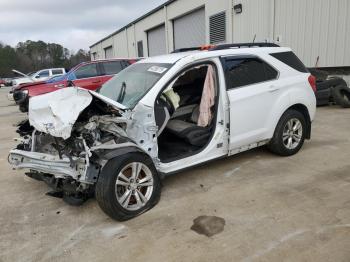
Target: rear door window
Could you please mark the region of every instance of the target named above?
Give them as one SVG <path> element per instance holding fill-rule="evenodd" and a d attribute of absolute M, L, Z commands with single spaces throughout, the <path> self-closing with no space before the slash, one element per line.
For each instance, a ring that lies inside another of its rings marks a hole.
<path fill-rule="evenodd" d="M 296 70 L 303 73 L 307 73 L 309 72 L 302 62 L 300 60 L 293 52 L 290 51 L 288 52 L 271 53 L 270 55 L 275 58 L 291 67 Z"/>
<path fill-rule="evenodd" d="M 82 66 L 79 68 L 74 72 L 76 79 L 81 79 L 85 78 L 96 77 L 98 75 L 97 68 L 96 64 L 94 63 L 95 64 L 90 64 Z"/>
<path fill-rule="evenodd" d="M 273 68 L 265 62 L 257 58 L 224 58 L 224 66 L 226 82 L 227 89 L 230 89 L 255 84 L 262 82 L 269 81 L 277 78 L 278 72 Z"/>
<path fill-rule="evenodd" d="M 104 71 L 106 75 L 113 75 L 119 73 L 124 68 L 121 63 L 121 61 L 110 61 L 108 62 L 103 62 L 102 65 L 104 67 Z"/>

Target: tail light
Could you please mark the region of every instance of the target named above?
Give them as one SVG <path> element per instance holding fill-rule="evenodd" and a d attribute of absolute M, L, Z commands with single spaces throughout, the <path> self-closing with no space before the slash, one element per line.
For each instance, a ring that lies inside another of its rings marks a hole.
<path fill-rule="evenodd" d="M 310 85 L 314 92 L 318 91 L 317 90 L 316 83 L 316 77 L 312 75 L 311 75 L 308 77 L 308 81 Z"/>
<path fill-rule="evenodd" d="M 129 62 L 131 64 L 133 64 L 137 62 L 138 61 L 134 59 L 130 59 Z"/>

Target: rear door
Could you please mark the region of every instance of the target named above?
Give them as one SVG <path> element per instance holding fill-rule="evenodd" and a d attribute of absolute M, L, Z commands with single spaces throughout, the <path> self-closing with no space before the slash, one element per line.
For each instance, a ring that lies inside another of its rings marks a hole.
<path fill-rule="evenodd" d="M 275 84 L 279 74 L 277 70 L 259 58 L 254 56 L 232 56 L 230 57 L 223 57 L 222 61 L 225 73 L 227 94 L 228 95 L 230 110 L 230 153 L 236 152 L 250 144 L 262 141 L 265 137 L 268 130 L 268 119 L 274 103 L 279 93 L 279 87 Z"/>
<path fill-rule="evenodd" d="M 71 73 L 68 80 L 74 81 L 74 85 L 79 87 L 84 88 L 91 90 L 95 90 L 99 88 L 104 82 L 103 81 L 103 76 L 101 76 L 100 71 L 97 65 L 97 63 L 90 63 L 92 64 L 87 64 L 83 65 L 75 70 L 75 71 Z"/>

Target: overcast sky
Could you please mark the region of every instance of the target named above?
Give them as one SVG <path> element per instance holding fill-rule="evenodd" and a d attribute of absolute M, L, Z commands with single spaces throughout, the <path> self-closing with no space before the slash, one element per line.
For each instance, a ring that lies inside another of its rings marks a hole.
<path fill-rule="evenodd" d="M 77 51 L 80 48 L 88 50 L 90 45 L 118 29 L 166 1 L 167 0 L 0 0 L 0 42 L 15 46 L 18 42 L 28 40 L 42 40 L 46 42 L 53 42 L 61 44 L 71 50 Z"/>

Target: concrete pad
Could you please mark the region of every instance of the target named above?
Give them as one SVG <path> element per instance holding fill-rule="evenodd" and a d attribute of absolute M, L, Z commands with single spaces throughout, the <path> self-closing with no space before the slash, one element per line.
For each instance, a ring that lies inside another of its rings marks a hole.
<path fill-rule="evenodd" d="M 313 128 L 312 141 L 307 141 L 299 154 L 286 158 L 276 156 L 262 148 L 224 159 L 165 178 L 161 201 L 157 206 L 145 214 L 124 223 L 115 222 L 102 212 L 93 198 L 81 207 L 68 206 L 62 200 L 46 196 L 48 189 L 45 184 L 25 177 L 24 172 L 12 171 L 7 162 L 8 152 L 16 143 L 10 140 L 16 136 L 14 125 L 25 117 L 6 97 L 8 88 L 0 88 L 0 95 L 0 261 L 140 261 L 144 262 L 151 261 L 350 261 L 350 109 L 342 109 L 336 106 L 319 108 Z M 210 237 L 192 231 L 193 220 L 201 216 L 214 216 L 226 220 L 223 231 Z"/>

